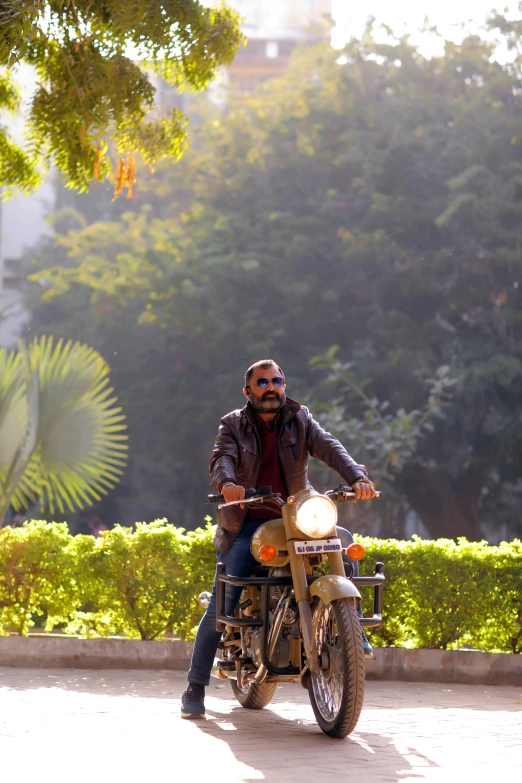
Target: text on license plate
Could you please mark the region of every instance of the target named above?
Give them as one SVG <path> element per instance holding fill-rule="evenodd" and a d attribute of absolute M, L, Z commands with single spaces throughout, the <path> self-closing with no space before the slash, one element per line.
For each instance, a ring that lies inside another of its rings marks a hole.
<path fill-rule="evenodd" d="M 333 538 L 328 540 L 296 541 L 295 544 L 295 549 L 297 554 L 309 554 L 326 553 L 340 551 L 342 550 L 341 541 L 337 538 Z"/>

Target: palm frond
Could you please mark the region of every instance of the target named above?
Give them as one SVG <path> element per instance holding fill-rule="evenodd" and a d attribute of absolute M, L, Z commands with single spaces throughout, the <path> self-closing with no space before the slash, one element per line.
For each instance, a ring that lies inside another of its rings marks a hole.
<path fill-rule="evenodd" d="M 84 507 L 108 492 L 120 479 L 126 465 L 128 452 L 125 418 L 109 383 L 109 366 L 93 348 L 78 342 L 54 341 L 52 337 L 39 337 L 32 340 L 27 346 L 21 341 L 18 355 L 0 353 L 0 369 L 9 368 L 11 381 L 0 382 L 0 444 L 6 433 L 8 446 L 0 447 L 0 491 L 10 494 L 10 501 L 15 508 L 23 508 L 37 497 L 42 507 L 48 505 L 51 512 Z M 6 412 L 6 405 L 17 412 L 17 418 Z M 0 521 L 2 517 L 2 503 L 0 498 Z M 16 418 L 16 428 L 11 422 Z"/>
<path fill-rule="evenodd" d="M 27 424 L 27 408 L 22 359 L 21 355 L 0 347 L 0 482 L 12 461 L 25 435 Z"/>
<path fill-rule="evenodd" d="M 34 488 L 30 480 L 33 471 L 28 469 L 35 443 L 35 430 L 38 417 L 37 380 L 27 375 L 28 355 L 22 351 L 17 354 L 7 352 L 3 349 L 0 353 L 0 513 L 0 525 L 10 504 L 20 507 L 28 504 L 34 496 Z"/>

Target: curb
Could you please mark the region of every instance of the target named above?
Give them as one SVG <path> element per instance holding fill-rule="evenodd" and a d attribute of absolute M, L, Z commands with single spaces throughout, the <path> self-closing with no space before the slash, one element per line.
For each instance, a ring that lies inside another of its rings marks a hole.
<path fill-rule="evenodd" d="M 522 655 L 466 650 L 407 649 L 401 648 L 374 648 L 375 659 L 366 661 L 366 679 L 371 680 L 385 680 L 498 685 L 522 685 Z"/>
<path fill-rule="evenodd" d="M 81 639 L 63 636 L 35 636 L 25 637 L 0 637 L 0 667 L 36 668 L 123 669 L 172 670 L 188 671 L 193 648 L 193 642 L 169 641 L 160 642 L 119 639 Z M 522 685 L 522 655 L 461 650 L 450 651 L 425 649 L 375 648 L 375 659 L 366 661 L 366 676 L 368 680 L 383 680 L 500 685 Z"/>
<path fill-rule="evenodd" d="M 127 669 L 188 670 L 192 653 L 193 643 L 180 641 L 170 642 L 162 642 L 120 639 L 81 639 L 63 636 L 25 636 L 0 637 L 0 666 L 9 667 L 32 668 Z"/>

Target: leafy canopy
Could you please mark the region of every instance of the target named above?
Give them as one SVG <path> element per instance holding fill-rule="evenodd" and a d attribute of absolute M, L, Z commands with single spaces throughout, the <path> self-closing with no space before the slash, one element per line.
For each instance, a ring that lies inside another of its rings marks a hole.
<path fill-rule="evenodd" d="M 380 44 L 370 30 L 362 40 L 349 41 L 343 55 L 324 45 L 300 53 L 288 74 L 253 98 L 235 100 L 226 116 L 211 112 L 179 166 L 161 165 L 125 214 L 105 216 L 59 235 L 55 250 L 39 260 L 35 278 L 47 282 L 47 296 L 59 293 L 50 306 L 39 305 L 40 326 L 64 333 L 82 313 L 81 328 L 90 328 L 96 344 L 118 352 L 117 371 L 129 395 L 130 426 L 140 434 L 140 461 L 131 490 L 144 516 L 176 513 L 186 526 L 204 513 L 208 458 L 219 419 L 226 411 L 242 405 L 241 378 L 246 366 L 263 356 L 273 355 L 285 369 L 291 396 L 315 400 L 311 410 L 329 409 L 330 421 L 357 460 L 367 451 L 371 473 L 388 454 L 387 475 L 393 472 L 397 525 L 413 507 L 433 536 L 476 538 L 519 531 L 522 373 L 522 168 L 521 58 L 503 66 L 492 58 L 492 42 L 472 35 L 458 45 L 448 41 L 443 55 L 428 61 L 407 39 Z M 368 407 L 337 372 L 336 388 L 321 389 L 308 361 L 337 344 L 340 365 L 349 364 L 354 383 L 371 399 L 390 406 L 360 427 Z M 450 402 L 440 414 L 423 420 L 434 387 L 430 382 L 449 382 Z M 380 533 L 402 535 L 381 502 L 371 512 L 382 515 Z M 504 41 L 516 43 L 516 25 L 495 22 Z M 155 498 L 145 494 L 154 480 Z"/>
<path fill-rule="evenodd" d="M 0 109 L 18 110 L 20 97 L 11 77 L 10 71 L 22 60 L 35 68 L 38 82 L 27 117 L 27 149 L 23 150 L 9 137 L 5 128 L 0 125 L 0 185 L 32 190 L 40 181 L 39 164 L 54 162 L 71 188 L 85 191 L 93 179 L 102 181 L 112 175 L 113 168 L 108 149 L 115 149 L 119 162 L 115 168 L 116 192 L 126 183 L 131 188 L 134 177 L 134 154 L 139 153 L 148 164 L 166 158 L 178 159 L 186 143 L 186 118 L 178 109 L 160 118 L 147 116 L 154 104 L 154 89 L 147 71 L 149 67 L 176 89 L 202 90 L 214 76 L 218 67 L 230 63 L 242 39 L 236 13 L 225 7 L 209 8 L 194 0 L 19 0 L 8 0 L 0 5 Z"/>

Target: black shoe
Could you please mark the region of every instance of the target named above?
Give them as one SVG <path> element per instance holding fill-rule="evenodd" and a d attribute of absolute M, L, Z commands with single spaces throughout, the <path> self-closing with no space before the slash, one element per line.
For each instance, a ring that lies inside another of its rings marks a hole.
<path fill-rule="evenodd" d="M 366 636 L 364 630 L 361 630 L 363 644 L 364 654 L 364 658 L 373 658 L 373 648 Z"/>
<path fill-rule="evenodd" d="M 182 695 L 181 700 L 182 704 L 181 709 L 181 717 L 192 719 L 203 718 L 205 715 L 205 709 L 204 702 L 205 690 L 204 686 L 194 683 L 190 683 L 187 689 Z"/>

